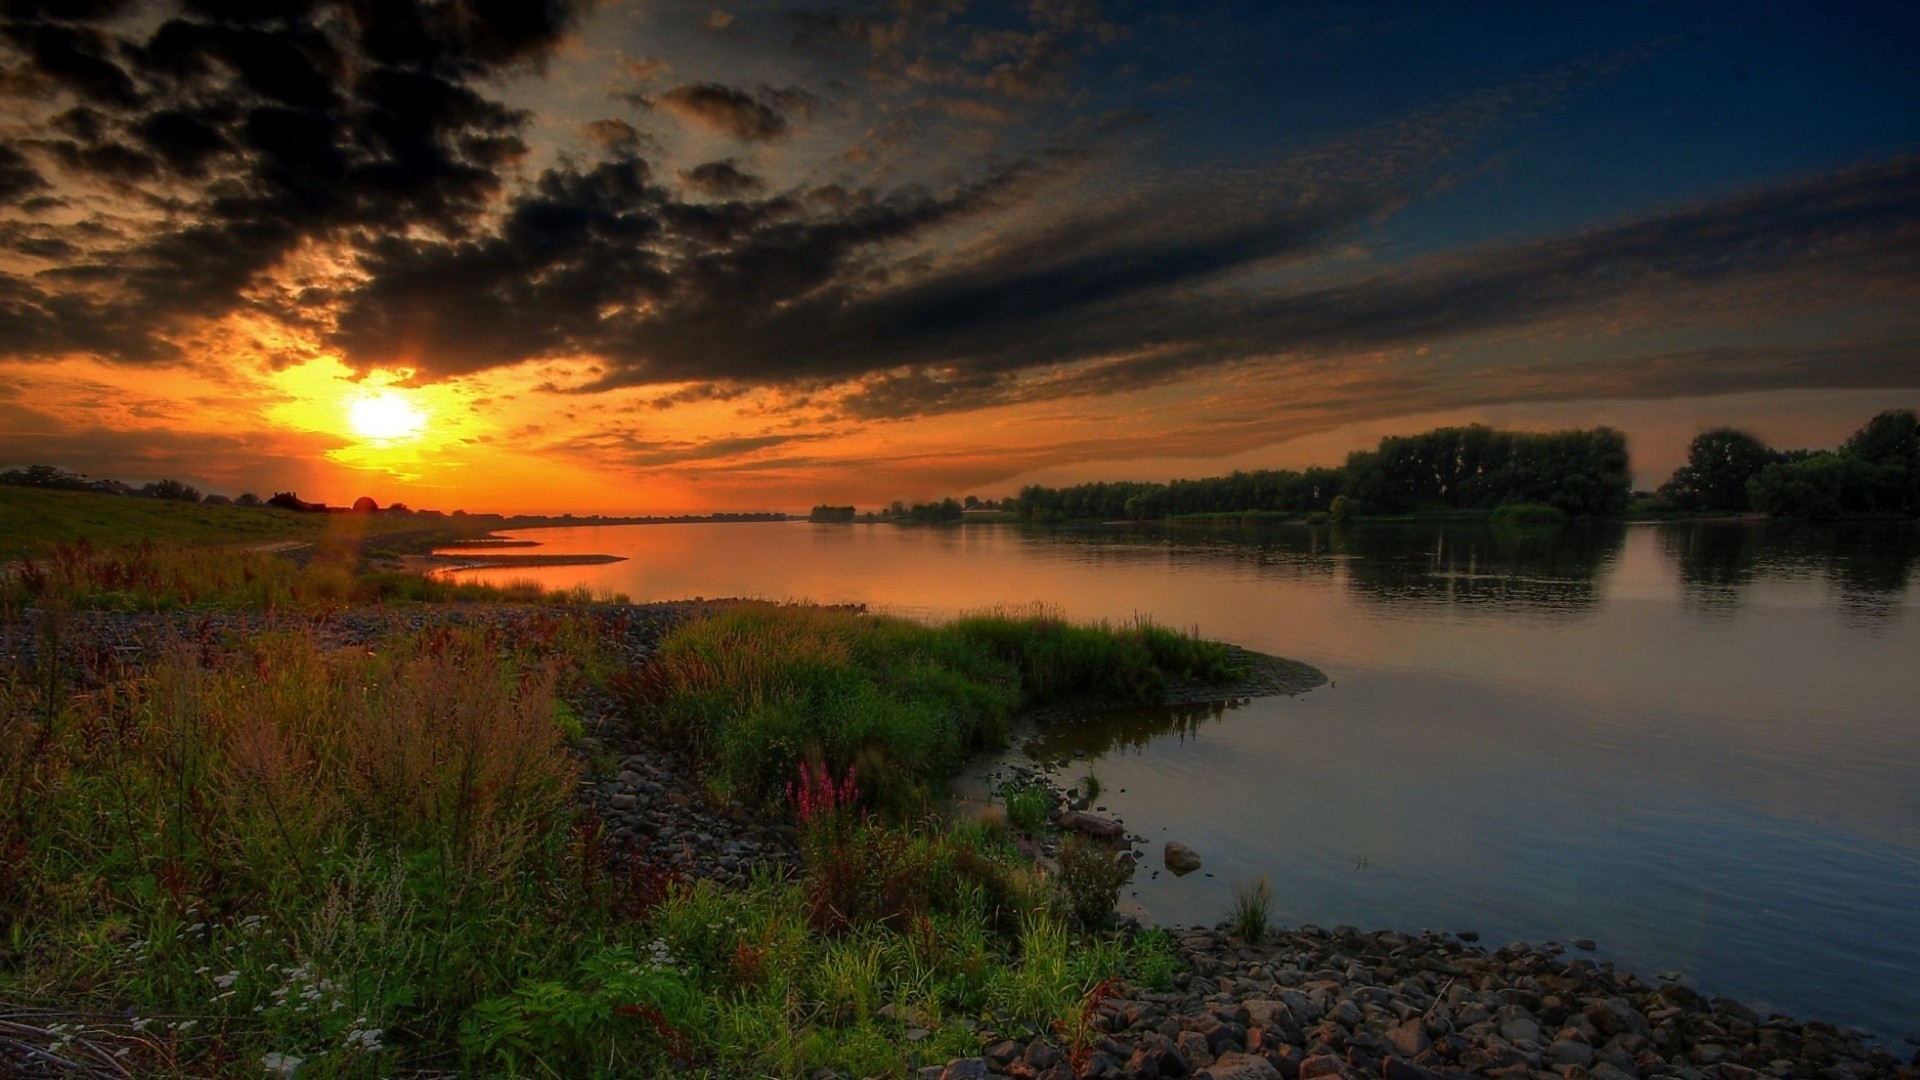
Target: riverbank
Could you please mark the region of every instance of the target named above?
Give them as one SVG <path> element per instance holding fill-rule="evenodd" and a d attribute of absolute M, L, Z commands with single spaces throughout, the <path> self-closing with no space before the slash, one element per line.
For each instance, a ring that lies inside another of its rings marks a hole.
<path fill-rule="evenodd" d="M 332 833 L 345 848 L 302 855 L 399 888 L 393 899 L 277 891 L 271 871 L 300 865 L 265 818 L 251 864 L 214 857 L 253 793 L 218 780 L 268 777 L 247 756 L 206 759 L 210 817 L 170 842 L 163 831 L 127 850 L 140 871 L 86 870 L 113 901 L 69 930 L 107 935 L 93 945 L 29 923 L 0 964 L 7 1067 L 51 1070 L 46 1053 L 107 1076 L 115 1051 L 155 1071 L 258 1076 L 266 1054 L 303 1058 L 310 1073 L 510 1074 L 539 1061 L 590 1063 L 616 1045 L 628 1067 L 732 1075 L 1165 1076 L 1531 1076 L 1590 1050 L 1589 1075 L 1743 1077 L 1742 1067 L 1782 1076 L 1897 1075 L 1898 1061 L 1828 1028 L 1745 1017 L 1739 1008 L 1644 984 L 1547 948 L 1484 952 L 1461 938 L 1299 929 L 1254 946 L 1218 931 L 1084 930 L 1060 921 L 1055 890 L 1070 859 L 1033 860 L 1060 838 L 991 822 L 861 824 L 820 803 L 835 786 L 774 793 L 777 813 L 755 799 L 754 773 L 730 774 L 638 717 L 664 700 L 657 661 L 677 657 L 681 676 L 730 655 L 767 656 L 774 640 L 825 695 L 868 694 L 838 675 L 849 652 L 891 649 L 869 675 L 909 709 L 976 698 L 942 671 L 965 670 L 995 686 L 1076 685 L 1066 658 L 1101 657 L 1102 641 L 1041 628 L 989 622 L 952 639 L 873 617 L 753 605 L 744 623 L 723 605 L 468 604 L 263 611 L 83 612 L 23 615 L 5 631 L 10 722 L 37 716 L 29 672 L 54 673 L 60 700 L 192 702 L 205 681 L 216 722 L 224 703 L 298 698 L 352 726 L 351 699 L 314 695 L 329 671 L 377 696 L 388 724 L 470 722 L 511 716 L 527 762 L 569 762 L 538 815 L 499 836 L 550 837 L 554 848 L 512 856 L 537 893 L 523 894 L 480 864 L 449 926 L 412 915 L 396 939 L 397 903 L 443 896 L 437 877 L 354 850 L 353 832 Z M 1234 678 L 1165 677 L 1155 692 L 1194 701 L 1226 693 L 1300 692 L 1319 681 L 1313 669 L 1230 649 L 1194 657 Z M 169 759 L 80 757 L 67 765 L 130 782 Z M 321 949 L 300 943 L 330 906 L 351 914 L 354 936 Z M 358 827 L 442 851 L 454 832 L 409 833 L 375 815 Z M 340 812 L 307 797 L 335 789 L 299 775 L 299 786 L 275 788 L 304 814 Z M 306 993 L 356 1012 L 331 1025 L 293 1005 Z M 1019 643 L 1009 669 L 983 661 L 966 642 Z M 61 890 L 63 921 L 97 901 Z M 452 949 L 454 968 L 422 967 L 426 949 Z M 938 769 L 941 760 L 895 754 L 890 767 Z M 146 805 L 176 812 L 163 784 Z M 414 1004 L 380 1003 L 402 985 Z M 279 715 L 249 707 L 231 720 Z"/>

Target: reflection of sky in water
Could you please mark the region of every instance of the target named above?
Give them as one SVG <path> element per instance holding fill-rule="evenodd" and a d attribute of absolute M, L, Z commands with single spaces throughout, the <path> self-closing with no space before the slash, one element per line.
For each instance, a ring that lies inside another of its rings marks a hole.
<path fill-rule="evenodd" d="M 1482 931 L 1490 940 L 1589 937 L 1639 974 L 1679 969 L 1701 985 L 1802 1014 L 1920 1036 L 1920 709 L 1920 626 L 1912 582 L 1920 532 L 1892 525 L 1833 529 L 1697 525 L 1528 530 L 1418 526 L 1343 529 L 1024 531 L 1008 528 L 820 527 L 794 524 L 541 530 L 542 552 L 614 551 L 630 563 L 490 574 L 625 591 L 637 599 L 737 595 L 865 603 L 932 617 L 999 603 L 1047 602 L 1073 618 L 1154 619 L 1320 665 L 1337 684 L 1294 699 L 1265 699 L 1178 722 L 1138 713 L 1115 721 L 1118 746 L 1097 763 L 1107 805 L 1154 842 L 1179 837 L 1203 853 L 1208 876 L 1140 878 L 1139 899 L 1170 921 L 1220 918 L 1236 881 L 1267 873 L 1286 920 Z"/>

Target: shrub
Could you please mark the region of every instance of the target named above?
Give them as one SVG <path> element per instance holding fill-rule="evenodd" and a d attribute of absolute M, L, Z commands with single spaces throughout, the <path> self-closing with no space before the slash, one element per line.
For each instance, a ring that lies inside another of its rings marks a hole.
<path fill-rule="evenodd" d="M 1116 850 L 1097 841 L 1074 835 L 1067 838 L 1060 847 L 1057 885 L 1063 906 L 1069 918 L 1076 926 L 1088 930 L 1098 930 L 1112 925 L 1119 893 L 1132 878 L 1135 864 L 1130 852 Z"/>

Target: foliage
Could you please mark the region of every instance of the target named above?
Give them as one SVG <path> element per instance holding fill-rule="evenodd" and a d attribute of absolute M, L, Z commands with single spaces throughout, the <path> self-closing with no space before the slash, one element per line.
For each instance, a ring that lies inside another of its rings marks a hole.
<path fill-rule="evenodd" d="M 1688 459 L 1659 490 L 1659 498 L 1676 507 L 1691 510 L 1745 511 L 1751 508 L 1747 484 L 1763 470 L 1780 459 L 1781 455 L 1749 433 L 1730 428 L 1715 428 L 1697 435 L 1690 443 Z"/>
<path fill-rule="evenodd" d="M 843 523 L 852 522 L 855 517 L 855 507 L 850 505 L 836 506 L 823 504 L 814 506 L 810 511 L 809 520 L 818 523 Z"/>
<path fill-rule="evenodd" d="M 1837 454 L 1784 455 L 1752 478 L 1747 488 L 1753 507 L 1775 516 L 1825 520 L 1854 516 L 1920 516 L 1920 417 L 1908 409 L 1878 414 L 1844 443 Z"/>
<path fill-rule="evenodd" d="M 1226 476 L 1166 483 L 1100 482 L 1055 489 L 1034 485 L 1023 489 L 1013 503 L 1022 520 L 1042 523 L 1069 520 L 1157 520 L 1163 517 L 1260 511 L 1298 515 L 1328 513 L 1342 521 L 1351 512 L 1392 515 L 1434 509 L 1489 510 L 1509 501 L 1546 503 L 1572 515 L 1611 514 L 1625 508 L 1630 486 L 1625 436 L 1609 428 L 1542 433 L 1508 432 L 1475 425 L 1383 439 L 1376 450 L 1351 454 L 1343 468 L 1240 471 Z"/>
<path fill-rule="evenodd" d="M 1060 848 L 1058 886 L 1065 911 L 1076 926 L 1088 930 L 1104 929 L 1112 924 L 1119 893 L 1132 878 L 1135 866 L 1131 853 L 1078 835 L 1066 837 Z"/>
<path fill-rule="evenodd" d="M 1266 877 L 1262 876 L 1251 882 L 1236 886 L 1234 902 L 1230 910 L 1228 924 L 1232 935 L 1251 945 L 1263 944 L 1270 927 L 1272 898 L 1271 885 Z"/>

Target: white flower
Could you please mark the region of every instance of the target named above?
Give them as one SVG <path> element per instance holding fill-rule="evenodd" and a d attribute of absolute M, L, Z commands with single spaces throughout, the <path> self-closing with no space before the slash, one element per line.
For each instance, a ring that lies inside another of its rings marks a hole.
<path fill-rule="evenodd" d="M 292 1078 L 296 1073 L 303 1062 L 302 1058 L 293 1055 L 276 1052 L 270 1052 L 263 1055 L 262 1064 L 267 1072 L 285 1078 Z"/>

